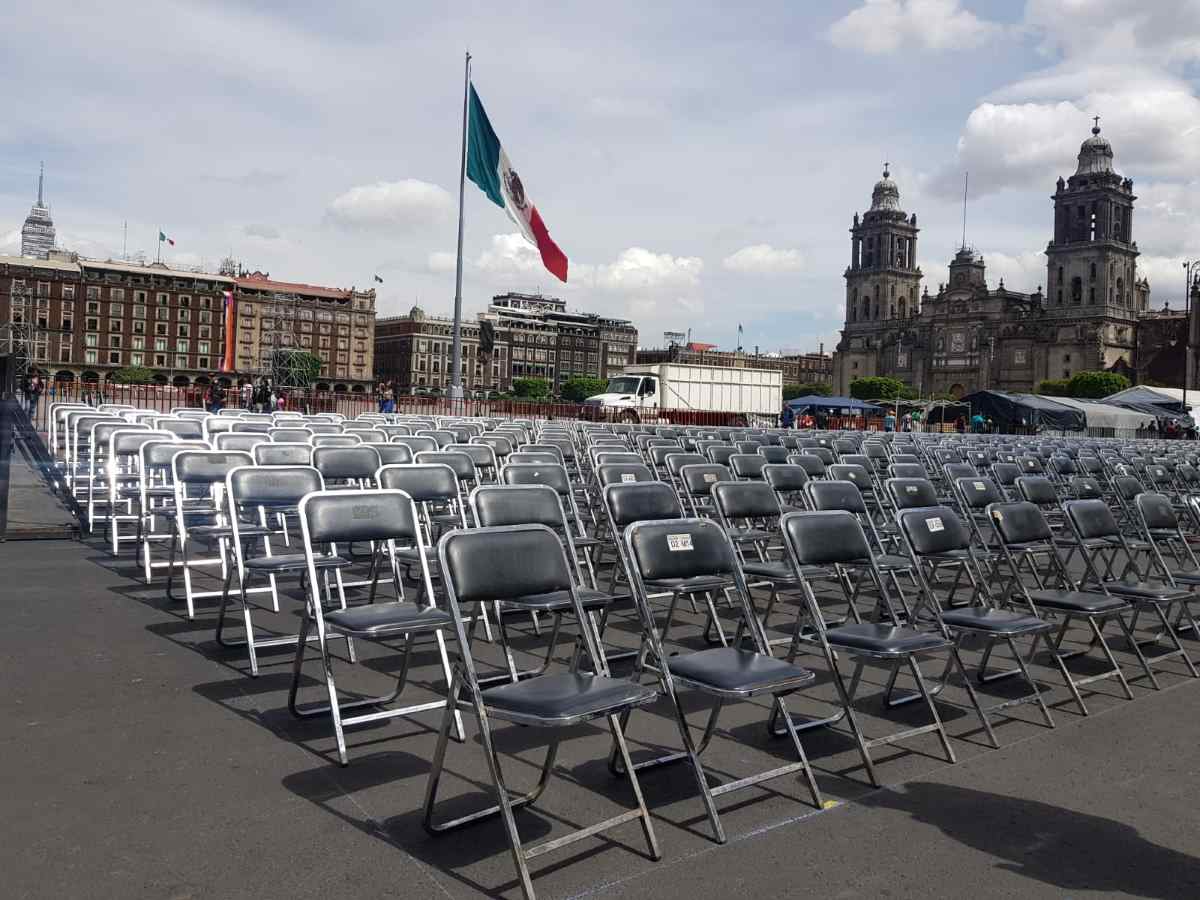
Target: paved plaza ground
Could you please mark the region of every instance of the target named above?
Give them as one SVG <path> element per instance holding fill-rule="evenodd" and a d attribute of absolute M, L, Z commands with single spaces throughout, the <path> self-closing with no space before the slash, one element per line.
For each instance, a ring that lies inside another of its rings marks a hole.
<path fill-rule="evenodd" d="M 6 898 L 431 897 L 519 896 L 500 823 L 493 821 L 448 836 L 430 837 L 421 827 L 420 811 L 439 712 L 350 730 L 350 767 L 331 762 L 334 743 L 327 722 L 296 722 L 286 710 L 291 651 L 266 652 L 261 677 L 249 678 L 243 656 L 214 644 L 212 606 L 188 621 L 162 591 L 135 578 L 130 556 L 115 562 L 97 540 L 0 543 L 7 627 L 0 633 L 0 735 L 6 764 L 1 778 L 0 861 Z M 997 728 L 1003 750 L 988 749 L 960 686 L 950 685 L 939 704 L 960 762 L 948 766 L 933 734 L 879 750 L 883 789 L 871 789 L 845 730 L 817 730 L 803 739 L 831 808 L 815 811 L 801 780 L 789 777 L 719 799 L 729 844 L 712 844 L 691 775 L 680 765 L 645 772 L 642 779 L 665 858 L 649 861 L 635 823 L 535 860 L 535 885 L 541 897 L 636 896 L 692 898 L 737 892 L 747 896 L 924 897 L 1200 896 L 1200 684 L 1168 662 L 1159 693 L 1134 680 L 1135 702 L 1125 701 L 1112 682 L 1097 683 L 1086 720 L 1073 708 L 1055 672 L 1041 664 L 1034 672 L 1052 692 L 1057 729 L 1048 731 L 1026 705 Z M 560 773 L 535 808 L 517 817 L 526 839 L 549 836 L 626 808 L 628 789 L 606 769 L 607 732 L 581 726 L 560 751 Z M 786 753 L 785 742 L 766 737 L 764 704 L 729 707 L 705 761 L 719 779 L 742 777 Z M 473 727 L 465 745 L 451 744 L 443 790 L 451 813 L 482 801 L 487 771 Z M 531 784 L 541 749 L 535 730 L 500 725 L 499 744 L 513 785 Z M 359 643 L 361 665 L 338 668 L 345 688 L 365 692 L 386 688 L 400 654 Z M 628 730 L 636 757 L 678 739 L 662 706 L 636 712 Z M 819 659 L 808 657 L 821 676 L 816 687 L 788 701 L 796 713 L 823 714 L 833 694 Z M 420 652 L 414 696 L 440 686 L 432 652 Z M 860 704 L 869 732 L 880 730 L 878 691 L 867 691 Z M 619 615 L 609 631 L 612 642 L 632 646 L 633 622 Z M 284 601 L 285 613 L 260 617 L 264 625 L 294 627 L 297 603 Z M 698 620 L 685 618 L 677 636 L 700 647 Z M 919 712 L 911 706 L 891 718 L 919 723 Z M 530 632 L 516 642 L 531 650 L 542 645 Z M 495 664 L 494 648 L 482 643 L 479 656 Z M 307 678 L 308 698 L 321 699 L 316 681 Z M 781 630 L 790 620 L 787 610 L 774 618 Z"/>

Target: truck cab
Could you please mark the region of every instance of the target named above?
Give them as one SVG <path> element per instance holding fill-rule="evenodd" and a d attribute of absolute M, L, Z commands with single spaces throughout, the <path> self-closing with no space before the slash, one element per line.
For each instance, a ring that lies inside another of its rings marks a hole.
<path fill-rule="evenodd" d="M 610 378 L 604 392 L 588 398 L 587 402 L 609 408 L 650 408 L 659 406 L 658 379 L 653 375 L 624 374 Z"/>

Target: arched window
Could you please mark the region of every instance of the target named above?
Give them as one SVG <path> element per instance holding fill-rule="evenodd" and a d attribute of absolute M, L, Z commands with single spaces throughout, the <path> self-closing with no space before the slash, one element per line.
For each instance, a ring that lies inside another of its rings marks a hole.
<path fill-rule="evenodd" d="M 1124 291 L 1123 282 L 1122 278 L 1118 277 L 1116 281 L 1116 294 L 1118 303 L 1124 302 L 1126 306 L 1130 305 Z"/>

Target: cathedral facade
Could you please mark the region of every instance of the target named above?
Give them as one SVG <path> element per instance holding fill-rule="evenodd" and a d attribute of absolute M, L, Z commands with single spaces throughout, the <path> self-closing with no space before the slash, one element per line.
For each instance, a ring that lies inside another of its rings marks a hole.
<path fill-rule="evenodd" d="M 1150 286 L 1137 272 L 1138 249 L 1133 237 L 1134 184 L 1114 171 L 1112 147 L 1096 125 L 1079 151 L 1076 173 L 1055 185 L 1053 237 L 1046 246 L 1047 272 L 1044 286 L 1029 294 L 987 284 L 984 257 L 964 245 L 949 264 L 949 279 L 932 295 L 921 287 L 922 273 L 917 264 L 917 217 L 902 210 L 899 191 L 887 168 L 873 190 L 870 210 L 852 220 L 850 265 L 846 268 L 846 320 L 833 362 L 835 394 L 845 395 L 856 378 L 875 375 L 898 377 L 925 396 L 961 397 L 981 388 L 1029 392 L 1043 379 L 1065 379 L 1080 371 L 1109 370 L 1137 379 L 1138 320 L 1148 312 Z"/>

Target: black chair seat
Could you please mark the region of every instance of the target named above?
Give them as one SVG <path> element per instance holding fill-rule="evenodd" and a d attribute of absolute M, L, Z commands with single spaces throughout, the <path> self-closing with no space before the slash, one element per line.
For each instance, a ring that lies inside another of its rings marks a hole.
<path fill-rule="evenodd" d="M 669 663 L 672 676 L 693 687 L 713 693 L 743 696 L 766 692 L 776 693 L 799 688 L 815 680 L 815 673 L 773 657 L 732 647 L 720 647 L 672 657 Z"/>
<path fill-rule="evenodd" d="M 765 579 L 776 582 L 787 581 L 795 581 L 794 571 L 790 563 L 782 561 L 748 561 L 741 566 L 746 575 Z"/>
<path fill-rule="evenodd" d="M 1038 590 L 1030 592 L 1030 598 L 1037 607 L 1071 613 L 1085 614 L 1089 615 L 1120 612 L 1128 608 L 1128 604 L 1121 598 L 1100 593 L 1056 590 Z"/>
<path fill-rule="evenodd" d="M 890 571 L 911 569 L 913 564 L 911 560 L 905 556 L 890 554 L 882 554 L 875 557 L 876 564 L 881 571 Z"/>
<path fill-rule="evenodd" d="M 736 542 L 743 543 L 751 543 L 769 541 L 776 537 L 778 533 L 762 529 L 743 529 L 731 528 L 728 532 L 731 539 Z"/>
<path fill-rule="evenodd" d="M 504 608 L 516 608 L 547 612 L 556 612 L 572 609 L 572 604 L 569 592 L 564 590 L 503 600 Z M 611 595 L 588 589 L 578 589 L 577 593 L 583 606 L 587 610 L 601 609 L 618 599 Z"/>
<path fill-rule="evenodd" d="M 648 685 L 638 685 L 628 680 L 575 673 L 564 673 L 536 677 L 487 689 L 482 692 L 483 701 L 488 711 L 502 718 L 548 725 L 567 725 L 634 706 L 654 702 L 658 690 Z"/>
<path fill-rule="evenodd" d="M 982 607 L 949 610 L 942 613 L 942 620 L 948 627 L 1000 635 L 1009 635 L 1024 634 L 1051 628 L 1052 624 L 1031 615 Z"/>
<path fill-rule="evenodd" d="M 391 602 L 357 606 L 324 613 L 325 622 L 341 633 L 369 638 L 378 638 L 390 635 L 453 626 L 453 621 L 449 614 L 435 607 L 421 607 L 414 604 L 402 602 Z"/>
<path fill-rule="evenodd" d="M 305 555 L 301 553 L 254 558 L 245 560 L 245 568 L 252 570 L 274 573 L 285 571 L 302 570 L 306 569 L 306 562 Z M 350 565 L 349 561 L 337 556 L 317 556 L 314 561 L 316 569 L 338 568 Z"/>
<path fill-rule="evenodd" d="M 1181 584 L 1194 585 L 1200 585 L 1200 570 L 1193 570 L 1181 572 L 1172 572 L 1172 578 L 1177 582 Z"/>
<path fill-rule="evenodd" d="M 652 592 L 664 592 L 668 591 L 684 593 L 697 593 L 711 591 L 720 591 L 729 586 L 731 582 L 723 578 L 707 576 L 697 576 L 699 577 L 658 579 L 646 582 L 646 588 Z"/>
<path fill-rule="evenodd" d="M 1174 588 L 1164 583 L 1115 581 L 1106 583 L 1106 587 L 1113 593 L 1124 599 L 1151 602 L 1170 602 L 1188 598 L 1192 594 L 1187 589 Z"/>
<path fill-rule="evenodd" d="M 416 565 L 420 563 L 420 555 L 416 547 L 405 548 L 397 549 L 395 556 L 399 562 Z M 437 554 L 436 547 L 429 546 L 424 548 L 424 555 L 427 561 L 431 565 L 437 565 Z"/>
<path fill-rule="evenodd" d="M 227 525 L 208 524 L 204 525 L 187 526 L 188 537 L 204 536 L 211 537 L 232 536 L 232 527 Z M 239 525 L 239 534 L 241 538 L 258 537 L 274 533 L 271 529 L 256 525 Z"/>
<path fill-rule="evenodd" d="M 828 629 L 827 636 L 829 643 L 835 647 L 885 654 L 903 654 L 941 649 L 949 646 L 950 642 L 938 634 L 916 631 L 909 628 L 873 623 L 857 623 Z"/>

